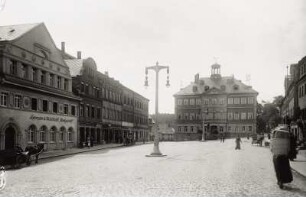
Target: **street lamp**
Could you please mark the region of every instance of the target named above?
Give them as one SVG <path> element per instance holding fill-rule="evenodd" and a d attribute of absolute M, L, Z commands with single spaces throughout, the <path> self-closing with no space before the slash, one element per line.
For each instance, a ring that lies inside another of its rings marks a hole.
<path fill-rule="evenodd" d="M 208 114 L 208 110 L 205 111 L 205 116 L 203 116 L 203 123 L 202 136 L 202 140 L 200 141 L 205 141 L 206 140 L 205 133 L 206 133 L 205 130 L 205 123 L 206 117 Z"/>
<path fill-rule="evenodd" d="M 145 78 L 145 85 L 147 88 L 148 84 L 148 79 L 147 74 L 148 76 L 148 70 L 152 70 L 155 71 L 156 75 L 156 81 L 155 104 L 155 114 L 156 118 L 155 122 L 156 128 L 155 126 L 154 143 L 153 151 L 150 155 L 146 155 L 146 156 L 151 157 L 155 157 L 166 156 L 161 153 L 159 149 L 159 136 L 158 129 L 159 131 L 158 122 L 158 94 L 159 76 L 159 71 L 163 69 L 167 69 L 167 80 L 166 87 L 168 87 L 170 86 L 169 81 L 169 66 L 162 66 L 158 64 L 158 61 L 155 66 L 146 67 L 145 72 L 146 77 Z"/>

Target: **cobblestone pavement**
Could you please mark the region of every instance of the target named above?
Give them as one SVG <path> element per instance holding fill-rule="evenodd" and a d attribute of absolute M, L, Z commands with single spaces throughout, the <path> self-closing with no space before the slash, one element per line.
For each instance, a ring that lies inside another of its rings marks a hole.
<path fill-rule="evenodd" d="M 278 188 L 269 149 L 251 145 L 249 140 L 243 139 L 242 150 L 234 150 L 234 140 L 226 140 L 224 144 L 218 141 L 196 142 L 160 142 L 160 148 L 165 157 L 154 158 L 144 157 L 154 149 L 152 144 L 97 151 L 59 158 L 21 169 L 8 171 L 8 182 L 6 188 L 0 192 L 0 196 L 51 196 L 92 196 L 115 197 L 127 196 L 148 197 L 181 197 L 210 196 L 257 196 L 284 196 L 288 197 L 299 196 L 306 196 L 306 178 L 294 173 L 294 181 L 286 186 L 284 190 Z"/>

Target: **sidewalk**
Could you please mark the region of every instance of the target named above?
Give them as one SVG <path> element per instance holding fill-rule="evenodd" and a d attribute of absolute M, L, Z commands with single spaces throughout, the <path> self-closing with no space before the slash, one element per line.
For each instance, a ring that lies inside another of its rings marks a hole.
<path fill-rule="evenodd" d="M 40 154 L 39 158 L 40 159 L 38 160 L 51 158 L 64 156 L 87 152 L 100 150 L 104 149 L 108 149 L 120 147 L 124 147 L 124 145 L 122 144 L 105 144 L 103 145 L 96 145 L 92 147 L 88 148 L 89 147 L 79 148 L 74 148 L 63 150 L 56 150 L 44 152 Z M 144 144 L 142 143 L 144 142 L 136 142 L 135 145 L 132 145 L 132 146 Z M 146 144 L 150 143 L 152 142 L 146 142 Z"/>
<path fill-rule="evenodd" d="M 306 177 L 306 150 L 299 150 L 297 157 L 294 161 L 290 161 L 290 165 L 292 169 L 305 177 Z"/>

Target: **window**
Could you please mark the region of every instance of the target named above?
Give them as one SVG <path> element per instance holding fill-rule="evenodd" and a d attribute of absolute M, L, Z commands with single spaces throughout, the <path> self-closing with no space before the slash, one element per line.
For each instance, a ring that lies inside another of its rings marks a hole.
<path fill-rule="evenodd" d="M 46 126 L 42 126 L 40 130 L 40 136 L 39 134 L 40 142 L 45 142 L 46 140 L 46 134 L 47 130 Z"/>
<path fill-rule="evenodd" d="M 100 119 L 101 117 L 101 108 L 97 108 L 97 118 Z"/>
<path fill-rule="evenodd" d="M 250 133 L 252 130 L 252 126 L 249 126 L 248 128 Z"/>
<path fill-rule="evenodd" d="M 228 98 L 228 104 L 233 104 L 233 98 Z"/>
<path fill-rule="evenodd" d="M 49 82 L 50 86 L 54 87 L 54 75 L 52 74 L 51 73 L 49 79 L 51 80 Z"/>
<path fill-rule="evenodd" d="M 190 99 L 190 105 L 195 105 L 195 99 Z"/>
<path fill-rule="evenodd" d="M 218 99 L 214 98 L 210 101 L 212 101 L 212 105 L 216 105 L 217 104 L 217 100 Z"/>
<path fill-rule="evenodd" d="M 50 140 L 51 142 L 55 142 L 56 140 L 56 131 L 57 131 L 56 127 L 52 127 L 50 130 Z"/>
<path fill-rule="evenodd" d="M 81 93 L 83 93 L 85 92 L 85 86 L 83 82 L 81 84 L 81 91 L 80 89 Z"/>
<path fill-rule="evenodd" d="M 244 132 L 246 130 L 244 125 L 243 127 L 242 125 L 242 131 Z"/>
<path fill-rule="evenodd" d="M 248 104 L 253 104 L 254 102 L 254 98 L 252 97 L 248 97 Z"/>
<path fill-rule="evenodd" d="M 234 118 L 235 120 L 239 120 L 239 113 L 238 112 L 234 112 Z"/>
<path fill-rule="evenodd" d="M 209 99 L 204 99 L 204 105 L 208 105 L 209 103 Z"/>
<path fill-rule="evenodd" d="M 188 127 L 186 126 L 184 126 L 184 131 L 187 132 L 188 132 Z"/>
<path fill-rule="evenodd" d="M 43 112 L 48 112 L 48 101 L 46 100 L 41 101 L 43 102 Z"/>
<path fill-rule="evenodd" d="M 38 109 L 38 102 L 36 98 L 32 98 L 31 101 L 31 109 L 35 111 L 39 110 Z"/>
<path fill-rule="evenodd" d="M 241 100 L 241 104 L 246 104 L 246 100 L 247 102 L 246 97 L 242 97 Z"/>
<path fill-rule="evenodd" d="M 20 69 L 21 73 L 19 74 L 21 74 L 21 78 L 26 78 L 27 76 L 26 77 L 27 72 L 26 71 L 27 65 L 25 64 L 21 64 L 21 68 Z"/>
<path fill-rule="evenodd" d="M 201 99 L 196 99 L 196 105 L 201 105 Z"/>
<path fill-rule="evenodd" d="M 68 90 L 68 80 L 66 79 L 64 79 L 64 90 Z"/>
<path fill-rule="evenodd" d="M 253 119 L 253 113 L 252 112 L 248 112 L 248 119 Z"/>
<path fill-rule="evenodd" d="M 91 117 L 94 118 L 95 116 L 95 109 L 92 105 L 91 110 Z"/>
<path fill-rule="evenodd" d="M 73 129 L 71 128 L 68 129 L 67 137 L 68 139 L 66 140 L 70 142 L 74 140 L 72 140 Z"/>
<path fill-rule="evenodd" d="M 61 78 L 62 79 L 59 75 L 57 78 L 57 88 L 61 88 L 62 82 Z"/>
<path fill-rule="evenodd" d="M 182 127 L 178 126 L 178 132 L 181 132 L 181 128 Z"/>
<path fill-rule="evenodd" d="M 194 130 L 194 127 L 192 125 L 190 128 L 191 132 L 195 131 Z"/>
<path fill-rule="evenodd" d="M 76 116 L 76 106 L 72 105 L 71 108 L 71 115 Z"/>
<path fill-rule="evenodd" d="M 46 72 L 44 71 L 42 71 L 41 75 L 41 79 L 40 80 L 42 84 L 46 84 Z"/>
<path fill-rule="evenodd" d="M 195 118 L 195 113 L 190 113 L 190 120 L 194 120 Z"/>
<path fill-rule="evenodd" d="M 231 126 L 228 126 L 228 132 L 232 131 L 231 130 Z"/>
<path fill-rule="evenodd" d="M 189 103 L 188 99 L 184 99 L 184 105 L 188 105 L 188 101 Z"/>
<path fill-rule="evenodd" d="M 189 117 L 188 113 L 185 113 L 184 115 L 184 119 L 187 120 L 189 119 L 188 115 Z"/>
<path fill-rule="evenodd" d="M 21 106 L 21 95 L 15 95 L 14 98 L 14 107 L 16 108 L 20 108 Z"/>
<path fill-rule="evenodd" d="M 64 114 L 67 115 L 68 115 L 68 104 L 64 104 Z"/>
<path fill-rule="evenodd" d="M 36 137 L 35 139 L 36 134 L 36 130 L 37 131 L 35 126 L 33 125 L 31 125 L 28 130 L 28 143 L 35 143 L 36 141 Z"/>
<path fill-rule="evenodd" d="M 86 117 L 90 117 L 90 106 L 88 104 L 86 107 Z"/>
<path fill-rule="evenodd" d="M 53 103 L 53 113 L 58 113 L 58 103 L 54 102 Z"/>
<path fill-rule="evenodd" d="M 84 115 L 84 105 L 82 104 L 80 104 L 80 112 L 79 112 L 81 117 L 85 116 Z"/>
<path fill-rule="evenodd" d="M 228 114 L 228 119 L 231 120 L 233 119 L 233 114 L 234 113 L 230 112 Z"/>
<path fill-rule="evenodd" d="M 244 120 L 246 119 L 246 114 L 247 113 L 243 112 L 241 114 L 241 119 Z"/>
<path fill-rule="evenodd" d="M 7 106 L 8 104 L 8 93 L 2 92 L 1 91 L 0 100 L 0 106 Z"/>
<path fill-rule="evenodd" d="M 234 98 L 234 104 L 240 104 L 240 98 Z"/>
<path fill-rule="evenodd" d="M 64 136 L 66 129 L 63 127 L 61 127 L 59 134 L 59 139 L 60 141 L 64 141 Z"/>
<path fill-rule="evenodd" d="M 38 72 L 36 68 L 32 68 L 32 73 L 33 81 L 36 82 L 38 81 Z"/>
<path fill-rule="evenodd" d="M 17 61 L 13 60 L 11 60 L 10 63 L 9 67 L 9 71 L 11 75 L 17 75 Z"/>

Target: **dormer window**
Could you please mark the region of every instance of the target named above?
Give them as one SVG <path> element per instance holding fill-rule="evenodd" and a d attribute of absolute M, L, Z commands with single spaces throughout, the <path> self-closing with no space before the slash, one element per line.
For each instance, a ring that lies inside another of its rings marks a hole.
<path fill-rule="evenodd" d="M 233 86 L 234 90 L 238 90 L 239 88 L 239 86 L 237 85 L 235 85 Z"/>
<path fill-rule="evenodd" d="M 193 86 L 193 92 L 197 92 L 198 90 L 197 86 Z"/>
<path fill-rule="evenodd" d="M 226 90 L 226 86 L 225 85 L 221 85 L 221 90 L 225 91 Z"/>
<path fill-rule="evenodd" d="M 208 91 L 209 90 L 209 86 L 205 86 L 205 91 Z"/>

